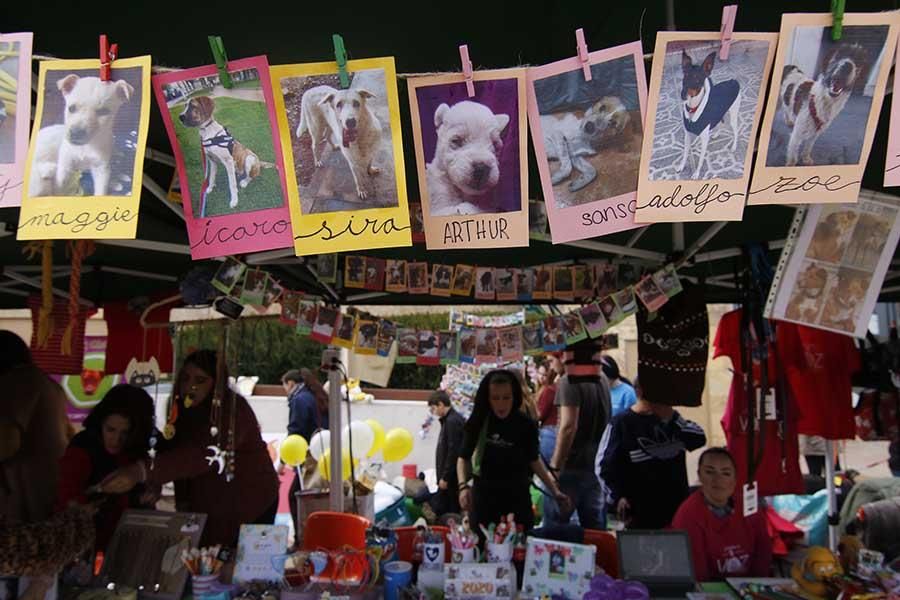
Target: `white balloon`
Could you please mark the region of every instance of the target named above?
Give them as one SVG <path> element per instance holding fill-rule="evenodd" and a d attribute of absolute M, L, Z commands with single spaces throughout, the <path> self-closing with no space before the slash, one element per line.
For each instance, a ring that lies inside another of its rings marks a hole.
<path fill-rule="evenodd" d="M 320 430 L 311 437 L 309 445 L 309 452 L 317 462 L 321 459 L 325 452 L 330 450 L 330 432 L 327 430 Z"/>
<path fill-rule="evenodd" d="M 366 422 L 356 420 L 350 423 L 349 427 L 345 426 L 342 432 L 342 440 L 345 446 L 350 443 L 350 434 L 352 431 L 352 456 L 357 459 L 366 457 L 375 442 L 375 435 L 373 430 Z"/>

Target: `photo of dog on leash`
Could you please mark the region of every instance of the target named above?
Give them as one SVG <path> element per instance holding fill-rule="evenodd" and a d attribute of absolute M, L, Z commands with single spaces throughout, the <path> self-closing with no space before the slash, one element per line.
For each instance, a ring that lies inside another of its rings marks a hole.
<path fill-rule="evenodd" d="M 778 92 L 777 113 L 773 122 L 765 166 L 789 166 L 855 165 L 860 162 L 877 78 L 880 70 L 889 29 L 888 25 L 850 26 L 844 25 L 840 41 L 832 41 L 831 27 L 801 26 L 794 28 L 786 42 L 784 66 L 772 88 Z"/>
<path fill-rule="evenodd" d="M 270 117 L 258 69 L 250 68 L 230 73 L 234 85 L 230 89 L 222 86 L 217 75 L 173 81 L 160 86 L 166 104 L 164 117 L 171 119 L 176 140 L 183 158 L 186 181 L 182 181 L 182 187 L 189 189 L 192 216 L 196 219 L 270 209 L 285 206 L 284 198 L 273 139 Z"/>
<path fill-rule="evenodd" d="M 390 124 L 392 117 L 388 102 L 385 72 L 382 68 L 350 72 L 350 85 L 346 90 L 342 88 L 337 74 L 327 74 L 281 78 L 281 89 L 290 130 L 295 172 L 301 198 L 301 210 L 304 215 L 340 211 L 395 207 L 399 204 L 395 172 L 394 149 Z"/>
<path fill-rule="evenodd" d="M 772 42 L 759 40 L 736 40 L 731 43 L 728 59 L 723 61 L 718 55 L 722 44 L 717 40 L 671 40 L 666 45 L 663 73 L 656 108 L 656 116 L 648 174 L 650 181 L 669 180 L 739 179 L 745 176 L 745 160 L 755 132 L 754 122 L 768 70 Z"/>
<path fill-rule="evenodd" d="M 57 69 L 47 71 L 43 88 L 37 92 L 43 96 L 43 108 L 36 118 L 34 139 L 32 145 L 28 191 L 30 197 L 75 196 L 131 196 L 140 193 L 140 178 L 135 177 L 139 135 L 142 112 L 150 109 L 142 100 L 145 74 L 142 67 L 113 68 L 110 82 L 101 82 L 97 69 Z"/>
<path fill-rule="evenodd" d="M 530 120 L 533 135 L 543 143 L 536 144 L 538 159 L 548 163 L 553 202 L 557 208 L 565 208 L 636 192 L 642 139 L 643 119 L 634 56 L 628 55 L 591 66 L 592 79 L 587 81 L 581 68 L 534 80 L 534 92 L 539 118 Z"/>

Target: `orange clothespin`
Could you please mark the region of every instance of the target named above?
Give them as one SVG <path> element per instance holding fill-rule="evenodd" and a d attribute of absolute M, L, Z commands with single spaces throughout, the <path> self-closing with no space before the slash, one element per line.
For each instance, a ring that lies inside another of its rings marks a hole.
<path fill-rule="evenodd" d="M 473 68 L 472 63 L 469 58 L 468 48 L 467 45 L 460 45 L 459 49 L 462 66 L 462 70 L 465 81 L 468 97 L 474 97 L 475 94 L 473 76 Z"/>
<path fill-rule="evenodd" d="M 732 41 L 735 21 L 738 6 L 736 5 L 727 5 L 723 7 L 721 30 L 721 46 L 719 55 L 719 59 L 723 61 L 728 60 L 730 45 Z"/>
<path fill-rule="evenodd" d="M 99 35 L 100 55 L 100 81 L 109 81 L 111 76 L 111 64 L 116 58 L 119 45 L 115 43 L 110 45 L 106 34 Z"/>
<path fill-rule="evenodd" d="M 584 75 L 586 81 L 592 81 L 592 76 L 589 59 L 589 54 L 586 43 L 583 30 L 582 28 L 578 28 L 575 33 L 576 37 L 577 53 L 578 57 L 581 62 Z"/>

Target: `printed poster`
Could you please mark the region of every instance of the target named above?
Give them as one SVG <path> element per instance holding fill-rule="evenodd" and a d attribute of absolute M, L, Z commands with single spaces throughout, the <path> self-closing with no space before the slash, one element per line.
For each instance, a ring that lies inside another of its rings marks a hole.
<path fill-rule="evenodd" d="M 844 13 L 841 41 L 832 41 L 832 14 L 784 14 L 782 18 L 779 46 L 774 69 L 774 80 L 767 102 L 748 204 L 808 204 L 857 202 L 862 176 L 871 146 L 897 41 L 898 11 L 875 13 Z"/>
<path fill-rule="evenodd" d="M 528 114 L 553 244 L 595 237 L 635 228 L 634 215 L 647 95 L 642 46 L 639 41 L 588 54 L 592 80 L 586 80 L 580 59 L 576 57 L 528 69 Z"/>
<path fill-rule="evenodd" d="M 408 79 L 410 105 L 427 249 L 465 249 L 527 246 L 529 237 L 527 195 L 526 69 L 505 69 L 474 72 L 475 97 L 469 98 L 462 74 L 449 74 Z"/>
<path fill-rule="evenodd" d="M 0 116 L 0 208 L 19 206 L 23 195 L 24 170 L 28 146 L 28 139 L 31 111 L 31 59 L 33 33 L 22 33 L 0 34 Z"/>
<path fill-rule="evenodd" d="M 185 219 L 193 260 L 287 247 L 291 246 L 291 224 L 287 204 L 280 138 L 277 134 L 273 95 L 266 56 L 229 61 L 228 68 L 234 86 L 228 89 L 221 85 L 216 65 L 211 65 L 160 74 L 153 77 L 153 86 L 177 163 Z"/>
<path fill-rule="evenodd" d="M 407 195 L 396 75 L 394 59 L 389 57 L 348 61 L 347 66 L 351 82 L 347 89 L 341 89 L 336 62 L 328 62 L 275 66 L 271 71 L 279 129 L 285 143 L 283 148 L 294 235 L 294 248 L 297 255 L 350 251 L 412 245 Z"/>
<path fill-rule="evenodd" d="M 136 235 L 150 107 L 150 56 L 115 60 L 108 83 L 99 80 L 99 59 L 40 61 L 34 123 L 24 176 L 28 188 L 23 195 L 17 235 L 18 240 L 69 239 L 134 239 Z"/>
<path fill-rule="evenodd" d="M 872 313 L 900 236 L 900 204 L 888 201 L 860 199 L 858 203 L 831 205 L 813 205 L 808 207 L 799 235 L 785 247 L 766 307 L 766 316 L 861 338 L 866 335 Z"/>
<path fill-rule="evenodd" d="M 727 61 L 720 58 L 721 36 L 719 32 L 658 32 L 656 41 L 650 85 L 650 98 L 646 130 L 652 133 L 644 138 L 635 221 L 640 223 L 714 221 L 741 221 L 747 194 L 756 135 L 778 36 L 773 33 L 734 33 Z"/>

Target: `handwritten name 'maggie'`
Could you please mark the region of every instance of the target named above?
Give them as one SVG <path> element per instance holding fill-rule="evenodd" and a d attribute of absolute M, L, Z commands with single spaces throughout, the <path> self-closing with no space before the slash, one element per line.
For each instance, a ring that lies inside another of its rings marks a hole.
<path fill-rule="evenodd" d="M 47 212 L 35 215 L 20 223 L 18 229 L 60 226 L 67 228 L 73 233 L 78 234 L 91 227 L 96 231 L 104 231 L 110 224 L 131 221 L 137 217 L 137 213 L 127 209 L 121 210 L 117 207 L 113 212 L 101 211 L 94 213 L 87 211 L 81 212 L 74 216 L 70 216 L 66 211 L 60 211 L 55 213 Z"/>
<path fill-rule="evenodd" d="M 504 217 L 496 218 L 468 219 L 461 221 L 448 221 L 444 227 L 444 243 L 466 243 L 475 240 L 488 240 L 509 239 L 508 229 L 508 220 Z"/>

